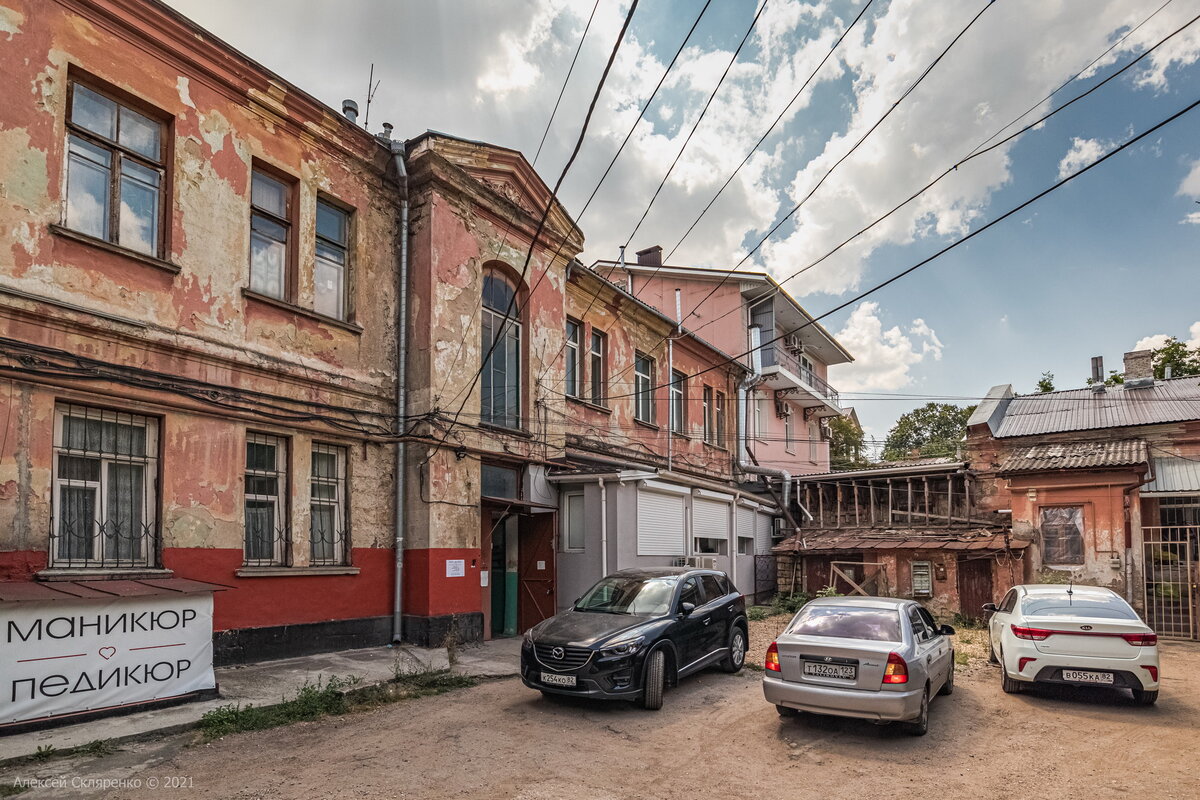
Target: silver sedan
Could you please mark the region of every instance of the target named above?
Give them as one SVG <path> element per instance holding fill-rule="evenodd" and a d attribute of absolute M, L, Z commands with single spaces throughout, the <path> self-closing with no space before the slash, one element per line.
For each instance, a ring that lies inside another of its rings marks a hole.
<path fill-rule="evenodd" d="M 954 683 L 954 650 L 948 637 L 954 634 L 953 627 L 937 624 L 929 612 L 913 600 L 867 597 L 816 598 L 801 609 L 767 651 L 763 684 L 764 696 L 785 717 L 801 711 L 882 721 L 901 721 L 917 736 L 927 733 L 930 698 L 938 694 L 952 694 Z"/>

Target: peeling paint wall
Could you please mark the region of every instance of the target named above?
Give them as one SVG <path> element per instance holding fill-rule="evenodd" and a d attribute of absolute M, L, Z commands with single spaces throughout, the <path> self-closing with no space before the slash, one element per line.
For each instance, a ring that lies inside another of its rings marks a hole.
<path fill-rule="evenodd" d="M 321 409 L 349 409 L 387 431 L 394 415 L 397 210 L 395 184 L 387 175 L 389 155 L 373 138 L 157 3 L 129 4 L 107 0 L 0 0 L 0 39 L 5 50 L 5 79 L 0 86 L 0 227 L 0 337 L 163 378 L 158 389 L 111 379 L 83 381 L 61 369 L 0 384 L 0 577 L 29 578 L 45 567 L 51 521 L 54 408 L 62 401 L 144 414 L 159 422 L 161 472 L 157 497 L 163 566 L 179 575 L 238 587 L 215 598 L 218 629 L 386 615 L 390 608 L 393 445 L 364 430 L 328 425 Z M 68 96 L 71 81 L 84 81 L 165 122 L 164 249 L 152 259 L 64 230 Z M 284 436 L 288 442 L 288 512 L 294 577 L 252 579 L 236 575 L 243 563 L 245 439 L 248 431 Z M 251 169 L 262 163 L 295 181 L 294 290 L 283 303 L 249 297 Z M 313 441 L 347 448 L 352 560 L 359 573 L 321 576 L 304 572 L 309 562 L 309 459 Z M 315 215 L 318 196 L 352 209 L 348 320 L 325 319 L 314 310 Z M 263 412 L 265 402 L 291 410 Z"/>

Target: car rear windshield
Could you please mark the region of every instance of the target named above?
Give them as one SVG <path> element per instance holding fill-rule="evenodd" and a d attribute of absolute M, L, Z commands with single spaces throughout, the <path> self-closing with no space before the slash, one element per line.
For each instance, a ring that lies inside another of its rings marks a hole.
<path fill-rule="evenodd" d="M 662 615 L 668 613 L 677 582 L 677 576 L 639 577 L 608 576 L 596 584 L 575 604 L 575 610 L 580 611 L 640 615 Z"/>
<path fill-rule="evenodd" d="M 1108 619 L 1133 620 L 1138 619 L 1137 615 L 1126 602 L 1115 596 L 1106 597 L 1082 596 L 1078 593 L 1070 594 L 1064 591 L 1060 593 L 1041 593 L 1026 597 L 1022 604 L 1022 615 L 1027 616 L 1043 616 L 1066 617 L 1075 616 Z"/>
<path fill-rule="evenodd" d="M 789 634 L 880 641 L 902 641 L 900 615 L 894 610 L 847 606 L 815 605 L 810 604 L 799 613 L 785 633 Z"/>

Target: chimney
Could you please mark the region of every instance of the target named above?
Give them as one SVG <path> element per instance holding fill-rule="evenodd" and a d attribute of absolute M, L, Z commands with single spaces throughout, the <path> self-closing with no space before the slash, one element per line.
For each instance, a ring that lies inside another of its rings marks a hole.
<path fill-rule="evenodd" d="M 342 113 L 349 121 L 356 124 L 359 111 L 358 105 L 353 99 L 344 99 L 342 105 Z"/>
<path fill-rule="evenodd" d="M 1103 360 L 1102 356 L 1091 357 L 1091 387 L 1092 391 L 1097 393 L 1105 391 Z"/>
<path fill-rule="evenodd" d="M 637 264 L 643 266 L 660 267 L 662 264 L 662 253 L 663 247 L 656 245 L 636 252 Z"/>
<path fill-rule="evenodd" d="M 1124 384 L 1126 388 L 1143 388 L 1153 386 L 1154 382 L 1153 363 L 1153 350 L 1141 350 L 1124 353 Z"/>

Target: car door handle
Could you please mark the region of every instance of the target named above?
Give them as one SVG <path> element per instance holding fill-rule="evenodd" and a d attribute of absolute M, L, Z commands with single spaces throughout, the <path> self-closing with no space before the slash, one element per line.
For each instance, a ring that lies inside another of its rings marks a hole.
<path fill-rule="evenodd" d="M 705 626 L 709 625 L 711 621 L 711 617 L 703 619 L 703 623 Z"/>
<path fill-rule="evenodd" d="M 735 611 L 735 605 L 732 604 L 728 606 L 727 610 L 731 612 Z"/>

